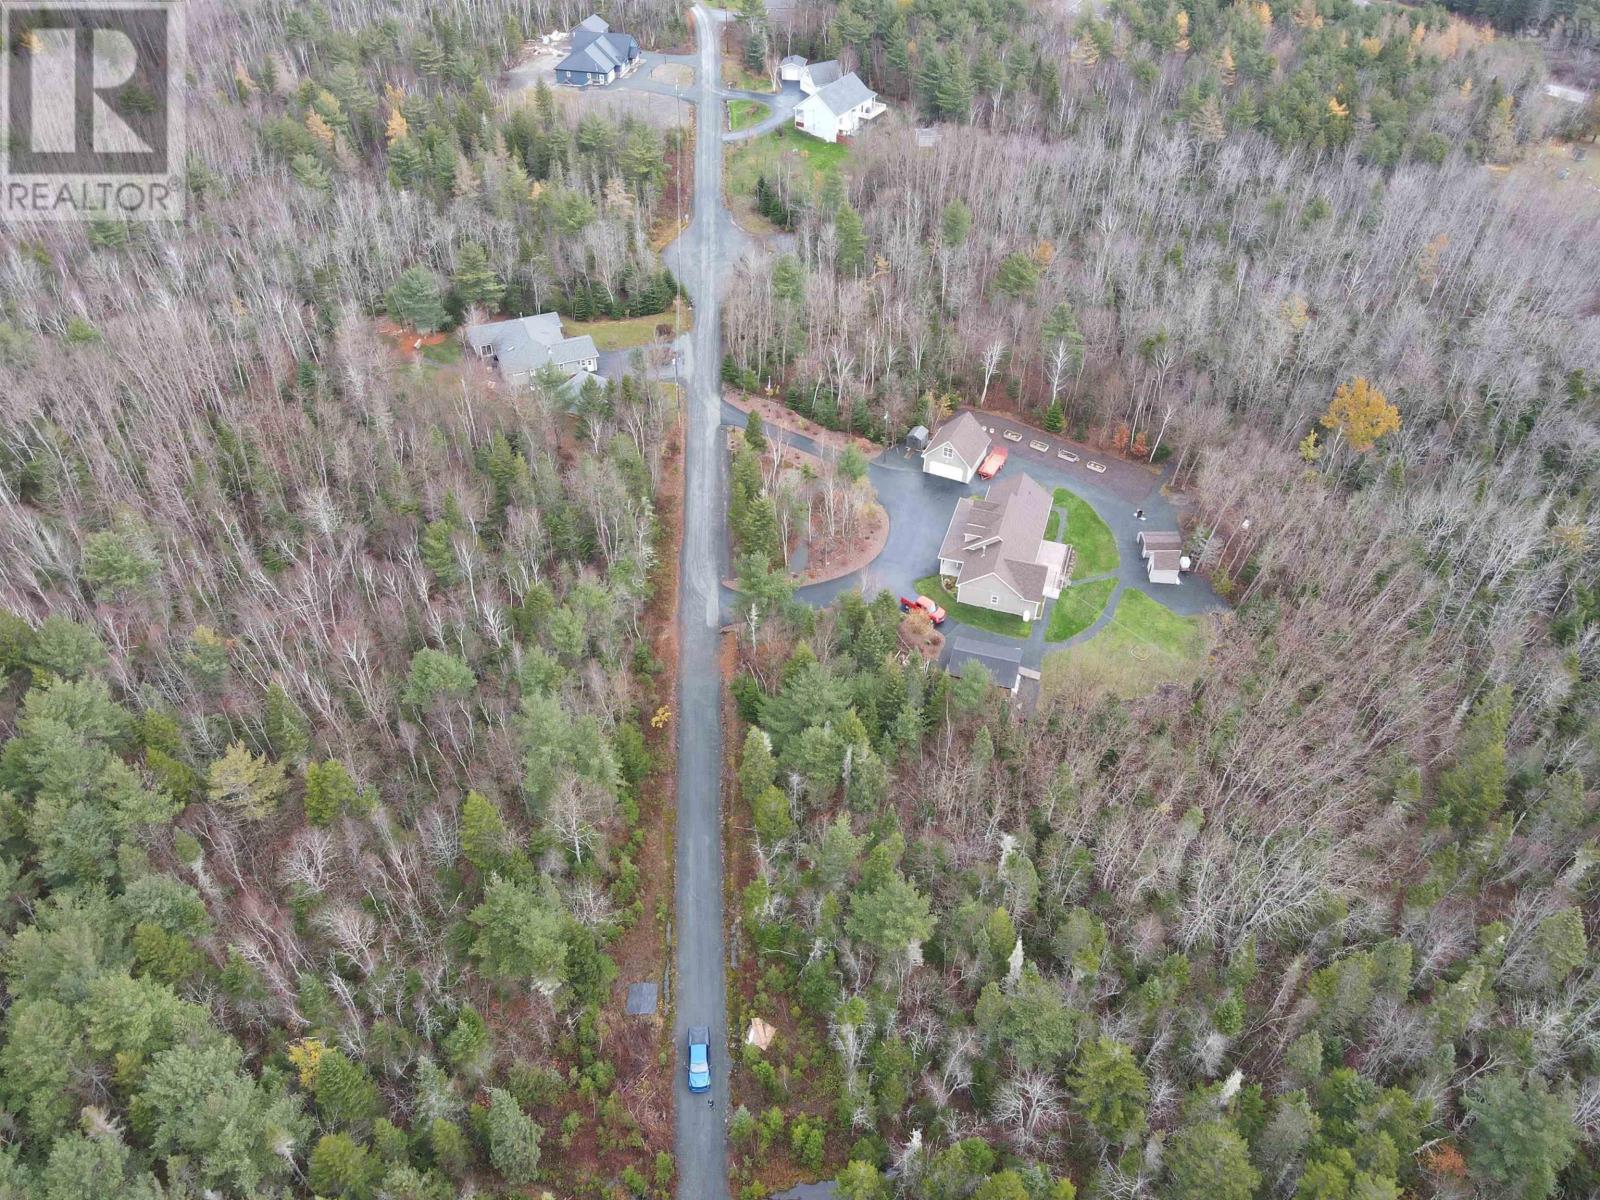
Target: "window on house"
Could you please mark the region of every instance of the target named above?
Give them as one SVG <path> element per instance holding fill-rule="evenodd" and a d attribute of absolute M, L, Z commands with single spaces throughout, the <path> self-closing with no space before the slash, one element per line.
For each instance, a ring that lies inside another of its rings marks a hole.
<path fill-rule="evenodd" d="M 945 459 L 949 459 L 953 458 L 953 448 L 951 445 L 947 444 L 943 446 L 941 451 L 942 455 Z"/>
<path fill-rule="evenodd" d="M 991 594 L 990 603 L 993 606 L 997 606 L 1000 602 L 1000 597 L 996 594 Z"/>

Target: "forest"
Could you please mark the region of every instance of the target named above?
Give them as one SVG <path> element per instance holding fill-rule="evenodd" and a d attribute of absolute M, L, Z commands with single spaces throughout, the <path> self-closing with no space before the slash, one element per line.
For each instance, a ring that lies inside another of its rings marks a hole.
<path fill-rule="evenodd" d="M 1212 625 L 1202 668 L 1139 695 L 1075 680 L 1021 713 L 968 669 L 959 680 L 908 653 L 893 595 L 854 597 L 815 613 L 756 575 L 760 626 L 742 629 L 736 678 L 740 880 L 737 1027 L 759 1017 L 777 1029 L 766 1049 L 744 1046 L 730 1134 L 741 1196 L 828 1172 L 848 1200 L 1053 1200 L 1075 1196 L 1210 1200 L 1590 1196 L 1600 1185 L 1600 966 L 1594 949 L 1596 900 L 1595 403 L 1600 397 L 1600 204 L 1511 168 L 1550 137 L 1592 137 L 1575 113 L 1540 103 L 1540 55 L 1438 9 L 1323 4 L 1114 5 L 1062 27 L 1035 8 L 802 4 L 766 18 L 775 47 L 840 53 L 939 132 L 932 147 L 881 121 L 853 143 L 837 181 L 767 175 L 761 213 L 795 229 L 793 253 L 745 267 L 725 315 L 730 376 L 771 374 L 801 414 L 889 438 L 957 403 L 996 408 L 1174 472 L 1195 544 L 1226 546 L 1201 564 L 1234 611 Z"/>
<path fill-rule="evenodd" d="M 654 126 L 575 115 L 544 90 L 509 103 L 495 92 L 526 37 L 585 14 L 557 7 L 213 4 L 193 9 L 188 223 L 9 226 L 0 240 L 0 949 L 0 1193 L 28 1199 L 307 1196 L 425 1200 L 555 1183 L 564 1195 L 671 1195 L 671 1103 L 654 1024 L 621 1024 L 622 972 L 658 978 L 665 953 L 663 704 L 671 693 L 657 638 L 672 607 L 673 505 L 682 444 L 673 389 L 628 371 L 575 397 L 550 380 L 513 394 L 460 358 L 454 327 L 475 316 L 555 310 L 579 319 L 662 311 L 677 293 L 652 240 L 674 151 Z M 642 6 L 640 34 L 681 38 L 682 14 Z"/>

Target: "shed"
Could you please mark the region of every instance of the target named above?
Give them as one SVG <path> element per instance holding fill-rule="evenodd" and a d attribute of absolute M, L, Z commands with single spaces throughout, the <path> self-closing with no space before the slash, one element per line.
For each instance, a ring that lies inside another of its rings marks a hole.
<path fill-rule="evenodd" d="M 910 451 L 920 453 L 927 448 L 929 432 L 925 426 L 917 425 L 912 428 L 907 435 L 905 444 Z"/>
<path fill-rule="evenodd" d="M 995 684 L 1009 691 L 1016 691 L 1020 680 L 1022 652 L 1020 646 L 1001 646 L 957 636 L 952 642 L 947 668 L 950 673 L 959 677 L 970 664 L 979 664 L 985 668 Z"/>

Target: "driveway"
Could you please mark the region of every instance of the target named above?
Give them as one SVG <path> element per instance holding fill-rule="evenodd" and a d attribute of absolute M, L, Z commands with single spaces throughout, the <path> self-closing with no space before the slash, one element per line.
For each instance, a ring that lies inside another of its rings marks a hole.
<path fill-rule="evenodd" d="M 675 925 L 677 990 L 674 1005 L 677 1195 L 685 1200 L 724 1200 L 728 1197 L 725 1125 L 730 1064 L 725 1004 L 726 968 L 723 940 L 723 875 L 720 796 L 722 758 L 720 673 L 718 667 L 720 617 L 719 582 L 724 573 L 725 464 L 721 446 L 719 284 L 723 276 L 719 232 L 727 217 L 721 201 L 722 106 L 712 82 L 719 78 L 716 19 L 698 4 L 692 11 L 699 45 L 694 102 L 697 126 L 693 220 L 665 255 L 696 306 L 696 325 L 681 342 L 680 366 L 687 384 L 684 529 L 680 558 Z M 684 1063 L 688 1025 L 708 1025 L 712 1090 L 704 1096 L 689 1093 Z"/>
<path fill-rule="evenodd" d="M 771 114 L 756 125 L 742 130 L 723 132 L 723 141 L 735 142 L 757 137 L 791 121 L 795 109 L 804 96 L 797 82 L 790 81 L 782 84 L 779 93 L 761 93 L 737 91 L 723 92 L 727 99 L 745 99 L 759 101 L 771 106 Z"/>
<path fill-rule="evenodd" d="M 1134 539 L 1140 530 L 1178 529 L 1178 512 L 1161 490 L 1162 477 L 1131 463 L 1095 456 L 1084 447 L 1072 446 L 1080 461 L 1072 464 L 1055 457 L 1065 440 L 1029 430 L 1020 444 L 1001 440 L 999 429 L 1028 430 L 1016 422 L 984 413 L 975 413 L 1012 452 L 1001 477 L 1021 469 L 1050 491 L 1063 486 L 1085 500 L 1110 527 L 1118 548 L 1119 566 L 1111 574 L 1119 583 L 1096 622 L 1066 642 L 1046 642 L 1045 633 L 1054 602 L 1050 602 L 1042 618 L 1031 623 L 1029 639 L 1023 644 L 1023 666 L 1038 670 L 1047 652 L 1093 637 L 1112 618 L 1124 590 L 1142 590 L 1179 615 L 1188 616 L 1220 611 L 1227 607 L 1203 577 L 1190 575 L 1178 586 L 1149 583 Z M 923 473 L 918 457 L 899 448 L 882 452 L 869 466 L 869 477 L 890 519 L 888 540 L 882 553 L 863 569 L 839 579 L 798 589 L 796 597 L 820 608 L 849 591 L 910 593 L 915 581 L 937 570 L 938 550 L 960 497 L 985 494 L 990 484 L 979 479 L 968 485 Z M 965 625 L 951 618 L 942 629 L 949 643 L 955 634 L 980 643 L 1015 646 L 1018 640 Z M 747 416 L 727 403 L 721 412 L 726 423 L 742 426 Z M 1048 442 L 1050 449 L 1040 453 L 1027 446 L 1036 437 Z M 1108 467 L 1104 475 L 1087 470 L 1088 461 L 1101 461 Z M 806 449 L 809 439 L 786 433 L 787 439 Z M 1143 507 L 1147 520 L 1139 522 L 1134 510 Z"/>

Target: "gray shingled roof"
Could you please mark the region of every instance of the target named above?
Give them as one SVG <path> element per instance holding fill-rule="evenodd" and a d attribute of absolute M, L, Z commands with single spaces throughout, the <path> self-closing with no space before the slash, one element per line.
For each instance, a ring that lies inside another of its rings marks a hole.
<path fill-rule="evenodd" d="M 838 81 L 843 75 L 842 67 L 837 60 L 826 60 L 821 62 L 810 64 L 808 71 L 812 84 L 819 89 Z"/>
<path fill-rule="evenodd" d="M 630 58 L 638 53 L 637 43 L 631 35 L 621 32 L 612 32 L 607 22 L 597 15 L 590 15 L 572 31 L 572 51 L 557 67 L 557 71 L 575 71 L 597 74 L 607 74 L 626 65 Z"/>
<path fill-rule="evenodd" d="M 817 91 L 813 98 L 825 104 L 834 115 L 838 116 L 874 99 L 876 95 L 855 73 L 850 73 Z"/>
<path fill-rule="evenodd" d="M 1037 560 L 1052 506 L 1050 494 L 1030 477 L 1020 473 L 992 486 L 983 499 L 968 497 L 959 500 L 939 552 L 940 559 L 961 562 L 960 581 L 965 584 L 994 574 L 1026 600 L 1042 603 L 1049 569 Z"/>
<path fill-rule="evenodd" d="M 939 427 L 930 438 L 924 456 L 931 454 L 947 442 L 953 446 L 958 456 L 971 467 L 979 465 L 989 449 L 992 440 L 979 420 L 969 412 L 963 412 Z"/>
<path fill-rule="evenodd" d="M 469 327 L 466 332 L 467 340 L 476 353 L 482 354 L 486 348 L 495 357 L 503 373 L 512 374 L 534 371 L 547 364 L 565 367 L 599 356 L 593 340 L 589 335 L 568 338 L 564 335 L 559 314 L 544 313 L 531 316 Z"/>
<path fill-rule="evenodd" d="M 958 636 L 952 640 L 947 668 L 950 673 L 959 677 L 967 663 L 979 663 L 987 669 L 993 681 L 1000 686 L 1014 691 L 1019 684 L 1022 652 L 1020 646 L 998 646 Z"/>
<path fill-rule="evenodd" d="M 806 60 L 803 55 L 793 54 L 782 59 L 779 65 L 784 67 L 795 66 L 805 66 Z"/>

